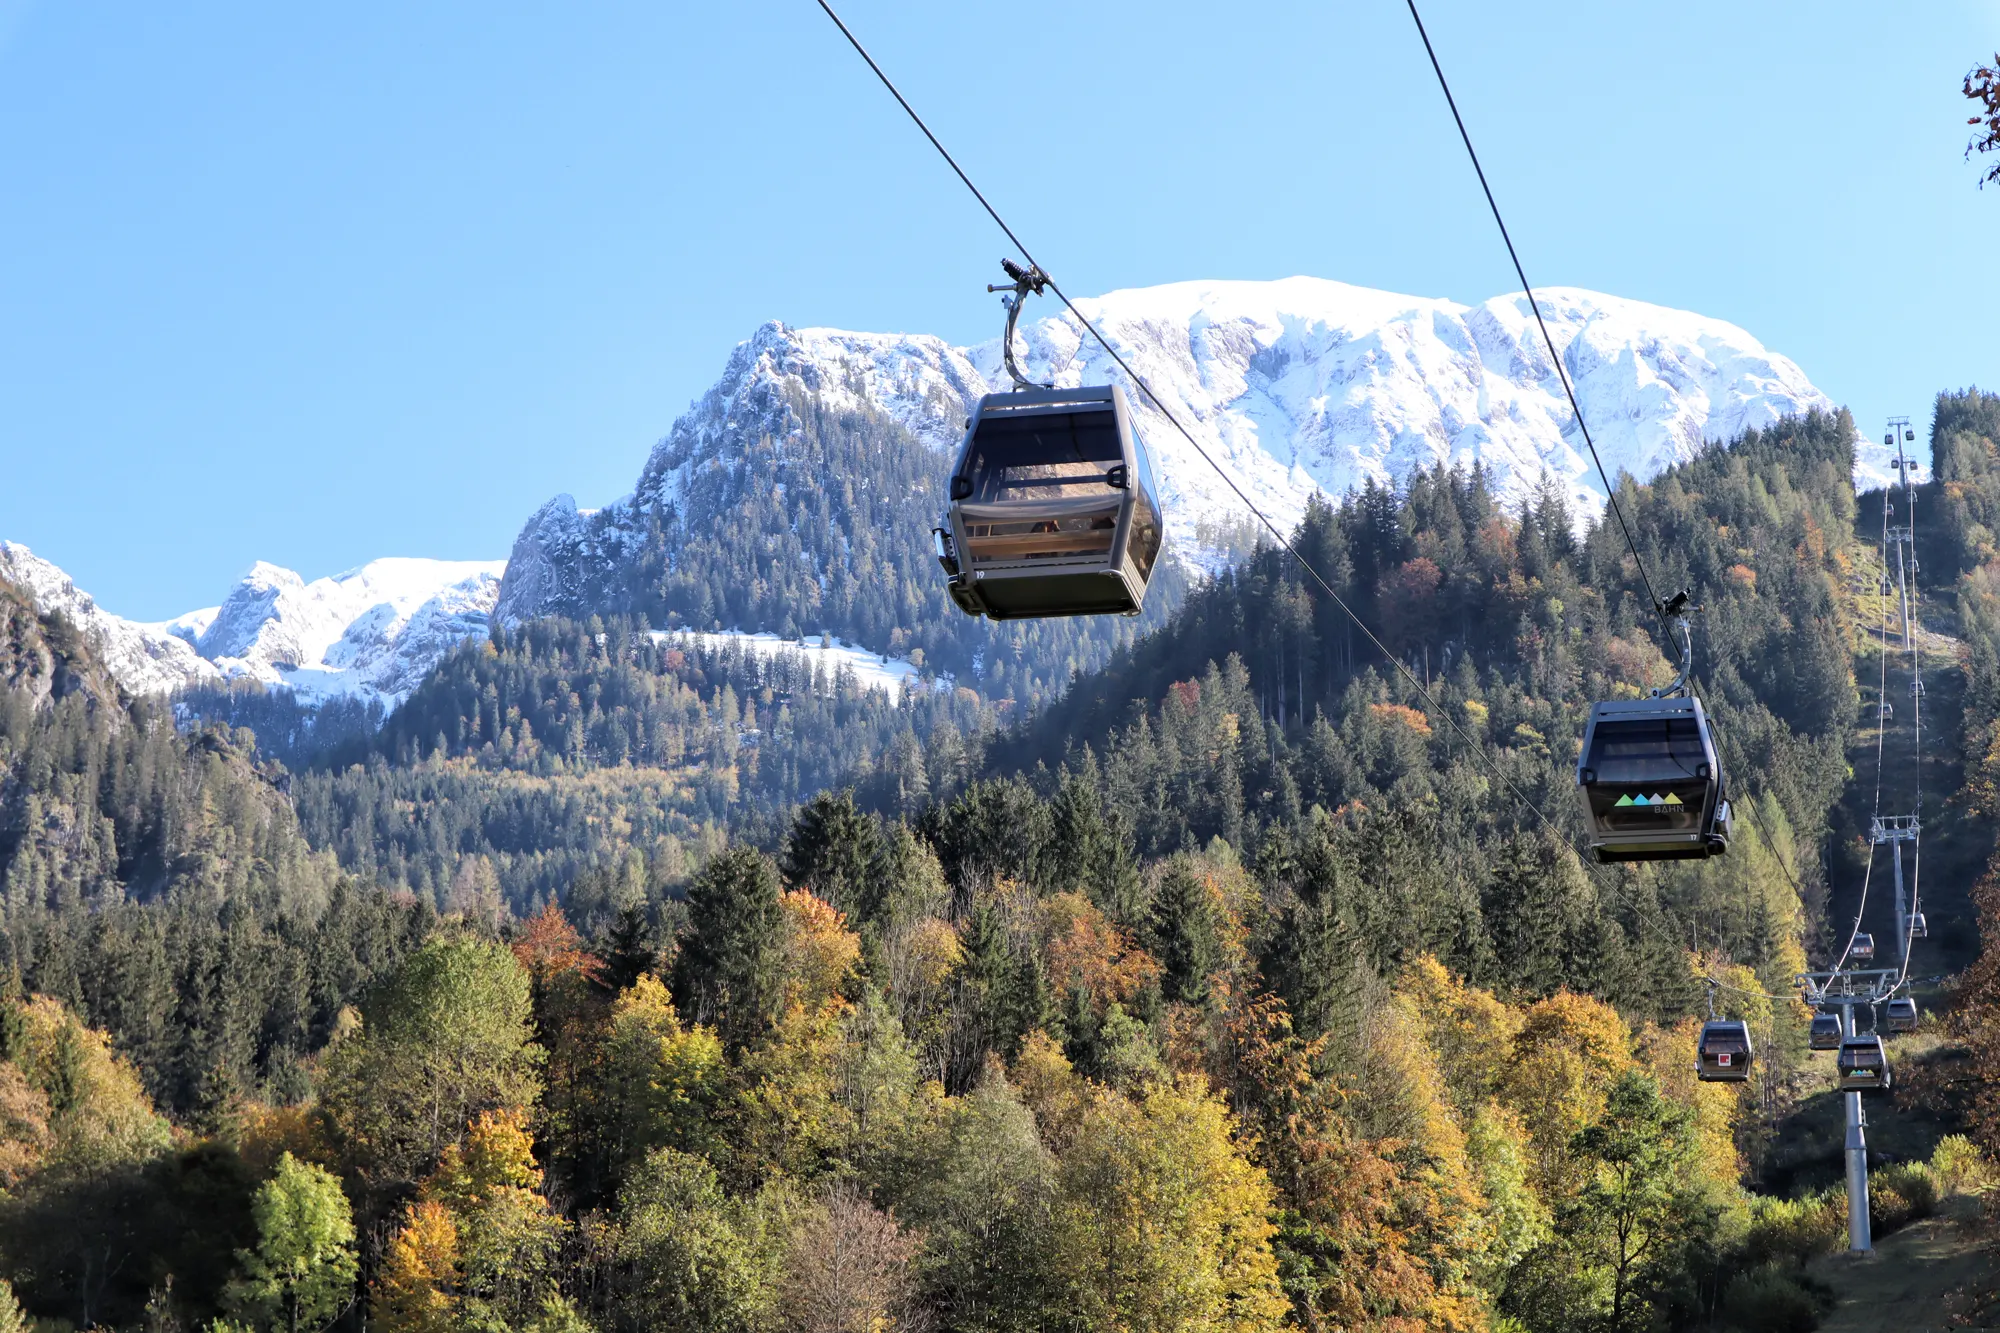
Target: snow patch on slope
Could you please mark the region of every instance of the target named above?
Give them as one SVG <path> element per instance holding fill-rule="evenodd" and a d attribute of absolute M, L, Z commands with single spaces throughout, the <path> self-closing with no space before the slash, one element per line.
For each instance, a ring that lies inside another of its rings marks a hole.
<path fill-rule="evenodd" d="M 905 688 L 923 688 L 920 670 L 908 661 L 873 653 L 827 634 L 824 646 L 818 636 L 795 642 L 767 632 L 754 633 L 733 630 L 715 632 L 653 631 L 652 640 L 667 646 L 694 647 L 709 652 L 720 652 L 733 645 L 766 661 L 786 653 L 798 654 L 809 667 L 831 681 L 842 668 L 851 670 L 858 687 L 885 692 L 893 702 L 899 702 Z M 932 688 L 948 688 L 948 682 L 936 682 Z"/>

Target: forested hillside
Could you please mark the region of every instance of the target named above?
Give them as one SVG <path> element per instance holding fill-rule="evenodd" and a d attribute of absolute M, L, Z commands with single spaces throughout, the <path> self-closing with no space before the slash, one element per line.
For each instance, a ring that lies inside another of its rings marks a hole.
<path fill-rule="evenodd" d="M 691 651 L 632 617 L 534 621 L 456 653 L 383 726 L 329 725 L 330 751 L 288 726 L 289 768 L 259 754 L 254 738 L 120 698 L 78 635 L 1 588 L 0 962 L 0 1316 L 136 1329 L 632 1330 L 1518 1330 L 1809 1329 L 1821 1298 L 1802 1265 L 1840 1242 L 1839 1196 L 1762 1197 L 1748 1188 L 1788 1112 L 1820 1087 L 1797 1005 L 1764 999 L 1825 948 L 1828 849 L 1858 702 L 1851 422 L 1818 414 L 1719 447 L 1619 499 L 1656 579 L 1695 594 L 1698 679 L 1723 731 L 1740 815 L 1727 858 L 1645 868 L 1579 862 L 1571 769 L 1588 700 L 1635 695 L 1670 675 L 1617 533 L 1575 529 L 1556 498 L 1509 513 L 1475 475 L 1433 472 L 1311 512 L 1298 544 L 1431 693 L 1427 701 L 1279 551 L 1260 551 L 1052 706 L 996 708 L 968 690 L 909 690 L 901 701 L 776 660 Z M 2000 612 L 1983 608 L 2000 474 L 1989 398 L 1941 400 L 1938 475 L 1971 659 L 1964 814 L 1992 834 L 2000 689 Z M 1968 1006 L 1956 1061 L 1925 1086 L 1979 1135 L 1876 1173 L 1882 1229 L 1991 1183 L 2000 1043 Z M 1742 1087 L 1695 1083 L 1689 1054 L 1710 981 L 1755 1034 L 1761 1059 Z"/>
<path fill-rule="evenodd" d="M 1144 616 L 996 623 L 956 613 L 943 590 L 929 536 L 944 508 L 944 481 L 954 459 L 926 446 L 901 424 L 868 407 L 836 408 L 785 379 L 746 388 L 703 434 L 682 425 L 655 450 L 632 498 L 588 515 L 544 509 L 516 544 L 498 613 L 502 617 L 642 617 L 652 628 L 769 630 L 787 638 L 827 632 L 977 687 L 986 697 L 1034 707 L 1060 693 L 1074 674 L 1096 668 L 1119 642 L 1166 622 L 1186 588 L 1186 569 L 1169 553 L 1154 581 Z"/>

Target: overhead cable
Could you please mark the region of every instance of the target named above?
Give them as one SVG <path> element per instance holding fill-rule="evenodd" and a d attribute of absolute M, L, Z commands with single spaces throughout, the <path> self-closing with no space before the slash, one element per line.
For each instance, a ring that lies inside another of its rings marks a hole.
<path fill-rule="evenodd" d="M 1665 606 L 1657 594 L 1617 498 L 1616 491 L 1594 443 L 1561 355 L 1557 350 L 1504 219 L 1414 0 L 1405 0 L 1409 10 L 1511 260 L 1582 435 L 1606 491 L 1607 504 L 1620 526 L 1651 604 L 1664 629 L 1667 621 Z"/>
<path fill-rule="evenodd" d="M 816 2 L 1032 269 L 1040 271 L 1049 290 L 1165 418 L 1330 599 L 1466 745 L 1477 760 L 1530 810 L 1545 828 L 1574 850 L 1573 838 L 1557 826 L 1521 787 L 1508 777 L 1421 680 L 1380 639 L 1214 457 L 1202 445 L 1165 402 L 1060 287 L 960 165 L 827 0 Z"/>

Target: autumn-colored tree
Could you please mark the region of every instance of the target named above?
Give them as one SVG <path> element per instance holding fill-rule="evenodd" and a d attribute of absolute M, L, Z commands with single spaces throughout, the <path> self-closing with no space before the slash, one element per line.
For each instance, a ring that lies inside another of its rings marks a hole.
<path fill-rule="evenodd" d="M 791 1224 L 784 1248 L 783 1269 L 776 1291 L 788 1328 L 800 1333 L 893 1333 L 926 1328 L 926 1311 L 920 1302 L 913 1262 L 921 1250 L 920 1242 L 850 1186 L 837 1187 Z"/>
<path fill-rule="evenodd" d="M 1045 902 L 1045 945 L 1050 983 L 1060 992 L 1081 991 L 1098 1007 L 1130 1001 L 1141 989 L 1159 983 L 1161 964 L 1133 940 L 1130 933 L 1109 920 L 1103 912 L 1080 894 L 1059 894 Z"/>
<path fill-rule="evenodd" d="M 847 928 L 844 915 L 812 892 L 793 890 L 781 895 L 784 986 L 783 1005 L 814 1011 L 843 1004 L 842 993 L 860 962 L 860 940 Z"/>
<path fill-rule="evenodd" d="M 1121 1330 L 1275 1330 L 1287 1309 L 1271 1245 L 1273 1196 L 1269 1179 L 1244 1154 L 1233 1117 L 1196 1077 L 1157 1084 L 1137 1101 L 1105 1090 L 1092 1097 L 1060 1166 L 1059 1236 L 1077 1310 L 1092 1326 Z"/>
<path fill-rule="evenodd" d="M 446 1145 L 436 1172 L 424 1185 L 419 1198 L 440 1203 L 450 1211 L 458 1241 L 458 1281 L 460 1305 L 465 1317 L 475 1323 L 517 1328 L 528 1323 L 553 1291 L 553 1263 L 565 1223 L 553 1214 L 541 1193 L 543 1174 L 536 1164 L 524 1114 L 514 1108 L 483 1113 L 471 1122 L 462 1142 Z"/>
<path fill-rule="evenodd" d="M 1435 1192 L 1413 1188 L 1406 1180 L 1407 1167 L 1384 1153 L 1398 1146 L 1373 1144 L 1356 1133 L 1345 1112 L 1343 1091 L 1320 1075 L 1325 1038 L 1307 1041 L 1294 1033 L 1286 1005 L 1274 994 L 1231 1005 L 1223 1057 L 1230 1095 L 1256 1130 L 1256 1152 L 1278 1189 L 1282 1205 L 1274 1244 L 1295 1320 L 1307 1329 L 1470 1330 L 1483 1328 L 1484 1304 L 1479 1294 L 1453 1283 L 1464 1258 L 1446 1253 L 1427 1257 L 1444 1261 L 1437 1270 L 1414 1247 L 1430 1246 L 1447 1231 L 1434 1215 Z"/>
<path fill-rule="evenodd" d="M 839 1146 L 852 1137 L 836 1084 L 843 1044 L 841 1013 L 830 1008 L 813 1011 L 794 1006 L 754 1045 L 741 1052 L 730 1071 L 728 1092 L 716 1115 L 723 1142 L 717 1154 L 733 1189 L 750 1188 L 781 1175 L 810 1181 L 831 1168 Z"/>
<path fill-rule="evenodd" d="M 30 1084 L 19 1066 L 10 1062 L 0 1064 L 0 1189 L 15 1190 L 42 1165 L 54 1143 L 54 1135 L 50 1126 L 51 1110 L 50 1099 L 44 1091 Z"/>
<path fill-rule="evenodd" d="M 546 1053 L 538 1121 L 544 1142 L 552 1145 L 559 1175 L 578 1193 L 597 1203 L 609 1193 L 600 1177 L 605 1165 L 591 1151 L 591 1093 L 610 1011 L 604 984 L 606 964 L 585 942 L 553 900 L 526 923 L 509 948 L 529 977 L 536 1044 Z"/>
<path fill-rule="evenodd" d="M 1411 962 L 1398 980 L 1398 992 L 1408 1000 L 1413 1014 L 1423 1026 L 1425 1040 L 1437 1057 L 1440 1070 L 1453 1100 L 1462 1112 L 1470 1113 L 1498 1093 L 1513 1054 L 1514 1041 L 1523 1021 L 1520 1012 L 1482 989 L 1464 983 L 1432 956 L 1424 955 Z"/>
<path fill-rule="evenodd" d="M 26 1084 L 15 1092 L 16 1111 L 27 1120 L 21 1130 L 32 1141 L 39 1138 L 32 1122 L 46 1099 L 48 1137 L 42 1164 L 61 1172 L 91 1174 L 158 1154 L 169 1146 L 168 1123 L 156 1113 L 133 1066 L 111 1050 L 107 1033 L 91 1028 L 56 999 L 36 995 L 6 1008 L 7 1056 Z"/>
<path fill-rule="evenodd" d="M 459 1304 L 457 1291 L 459 1254 L 457 1228 L 449 1210 L 438 1200 L 420 1200 L 407 1206 L 402 1222 L 389 1241 L 371 1291 L 371 1307 L 376 1324 L 386 1333 L 457 1333 Z"/>
<path fill-rule="evenodd" d="M 1502 1101 L 1519 1116 L 1529 1135 L 1531 1178 L 1540 1197 L 1553 1204 L 1571 1197 L 1584 1181 L 1573 1156 L 1575 1136 L 1599 1116 L 1608 1087 L 1632 1062 L 1629 1028 L 1615 1010 L 1598 999 L 1563 990 L 1529 1007 L 1513 1043 L 1513 1055 L 1503 1081 Z"/>
<path fill-rule="evenodd" d="M 706 1151 L 712 1144 L 711 1118 L 724 1095 L 728 1074 L 721 1043 L 712 1028 L 683 1026 L 666 988 L 655 976 L 643 975 L 617 998 L 598 1070 L 596 1119 L 611 1188 L 615 1189 L 628 1170 L 658 1146 L 693 1152 Z"/>

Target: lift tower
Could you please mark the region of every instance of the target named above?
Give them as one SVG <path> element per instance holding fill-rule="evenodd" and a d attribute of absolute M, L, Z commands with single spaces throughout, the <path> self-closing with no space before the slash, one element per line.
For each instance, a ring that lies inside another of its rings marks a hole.
<path fill-rule="evenodd" d="M 1806 1001 L 1817 1009 L 1837 1008 L 1841 1011 L 1843 1036 L 1857 1036 L 1856 1009 L 1863 1006 L 1873 1009 L 1888 998 L 1900 979 L 1896 970 L 1880 970 L 1801 973 L 1796 980 L 1804 988 Z M 1872 1250 L 1865 1119 L 1860 1092 L 1842 1092 L 1846 1124 L 1845 1149 L 1850 1251 L 1861 1252 Z"/>

